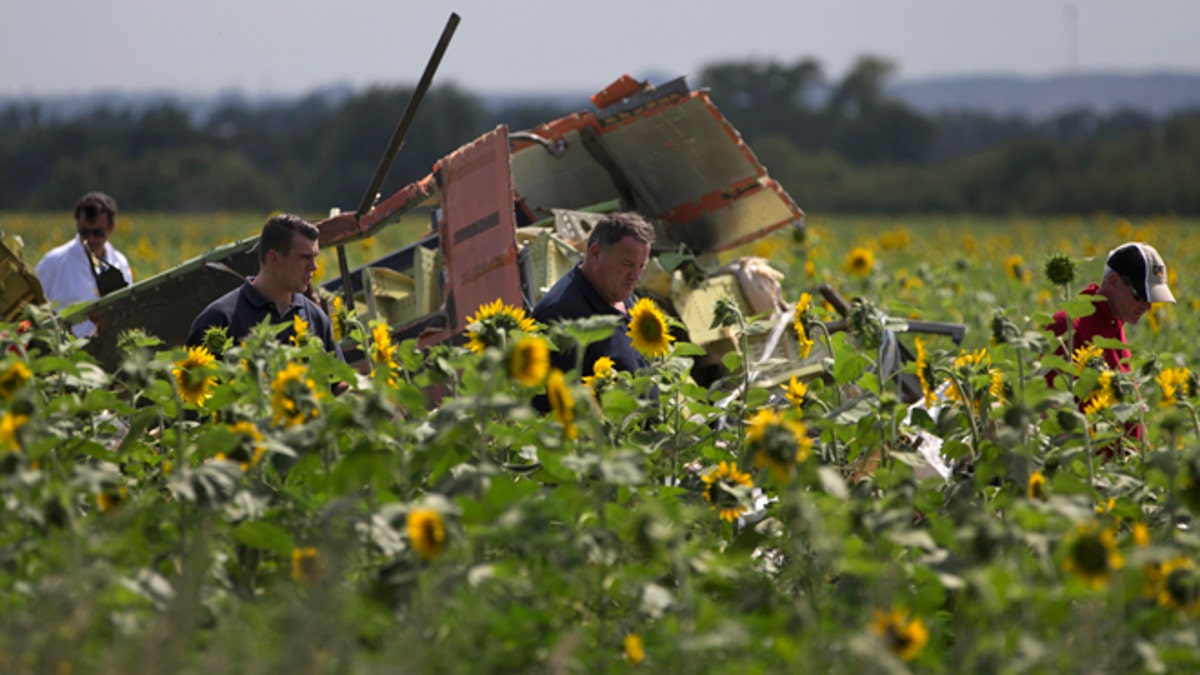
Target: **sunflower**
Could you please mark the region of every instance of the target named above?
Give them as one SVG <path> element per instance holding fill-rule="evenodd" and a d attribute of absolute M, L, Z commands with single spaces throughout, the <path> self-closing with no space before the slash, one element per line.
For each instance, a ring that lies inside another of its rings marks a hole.
<path fill-rule="evenodd" d="M 1096 522 L 1077 525 L 1075 534 L 1066 545 L 1067 556 L 1062 564 L 1062 569 L 1078 576 L 1085 584 L 1094 589 L 1102 587 L 1107 581 L 1111 573 L 1122 568 L 1124 564 L 1123 558 L 1115 543 L 1115 533 L 1110 529 L 1101 529 Z"/>
<path fill-rule="evenodd" d="M 1085 369 L 1091 365 L 1099 366 L 1103 362 L 1095 363 L 1103 358 L 1103 349 L 1090 343 L 1079 347 L 1074 351 L 1072 359 L 1076 369 L 1076 375 L 1080 375 Z"/>
<path fill-rule="evenodd" d="M 493 303 L 481 305 L 475 314 L 467 318 L 467 325 L 479 325 L 477 329 L 467 330 L 468 341 L 466 345 L 472 352 L 481 353 L 489 346 L 498 347 L 502 345 L 502 336 L 514 331 L 533 333 L 538 332 L 538 325 L 535 320 L 525 314 L 524 309 L 506 305 L 498 298 Z"/>
<path fill-rule="evenodd" d="M 735 465 L 722 461 L 717 468 L 703 475 L 702 479 L 705 485 L 704 496 L 714 510 L 718 510 L 720 518 L 731 522 L 736 521 L 741 514 L 748 511 L 740 494 L 754 487 L 750 475 L 739 471 Z"/>
<path fill-rule="evenodd" d="M 526 387 L 536 387 L 544 381 L 549 371 L 550 363 L 549 347 L 545 339 L 535 336 L 527 335 L 520 338 L 511 350 L 508 360 L 508 373 L 511 378 Z"/>
<path fill-rule="evenodd" d="M 546 386 L 550 406 L 554 416 L 563 427 L 565 437 L 572 440 L 578 438 L 578 430 L 574 422 L 574 398 L 565 383 L 562 372 L 556 368 L 551 370 Z"/>
<path fill-rule="evenodd" d="M 1029 476 L 1027 487 L 1027 495 L 1029 499 L 1046 500 L 1046 480 L 1044 474 L 1040 471 L 1035 471 Z"/>
<path fill-rule="evenodd" d="M 629 326 L 626 334 L 631 338 L 632 346 L 648 358 L 664 356 L 670 351 L 670 343 L 676 339 L 669 334 L 666 318 L 653 301 L 648 298 L 641 298 L 630 311 L 629 318 Z"/>
<path fill-rule="evenodd" d="M 380 322 L 372 328 L 372 358 L 373 366 L 370 375 L 373 379 L 380 369 L 387 373 L 387 382 L 389 386 L 396 386 L 395 372 L 399 369 L 393 357 L 397 347 L 392 344 L 389 328 L 386 323 Z"/>
<path fill-rule="evenodd" d="M 936 401 L 933 389 L 931 384 L 932 380 L 932 369 L 928 361 L 928 357 L 925 348 L 924 341 L 919 337 L 914 340 L 917 352 L 915 365 L 916 371 L 923 394 L 923 401 L 926 408 L 931 408 Z"/>
<path fill-rule="evenodd" d="M 955 360 L 952 367 L 960 376 L 968 378 L 973 375 L 976 366 L 983 367 L 990 365 L 990 356 L 986 349 L 981 348 L 973 352 L 963 351 Z M 952 379 L 946 393 L 948 399 L 962 402 L 965 398 L 964 393 L 960 391 L 957 382 Z"/>
<path fill-rule="evenodd" d="M 429 561 L 438 556 L 445 546 L 446 535 L 444 526 L 440 513 L 434 509 L 426 508 L 418 508 L 409 512 L 407 519 L 407 529 L 411 545 L 418 553 L 423 560 Z"/>
<path fill-rule="evenodd" d="M 1156 566 L 1153 573 L 1147 570 L 1147 595 L 1155 600 L 1160 606 L 1185 610 L 1194 615 L 1200 612 L 1200 577 L 1197 573 L 1194 562 L 1190 558 L 1179 556 Z"/>
<path fill-rule="evenodd" d="M 787 384 L 781 386 L 784 390 L 786 399 L 790 402 L 794 409 L 798 409 L 802 408 L 808 392 L 808 388 L 806 384 L 800 381 L 797 377 L 793 375 Z"/>
<path fill-rule="evenodd" d="M 176 362 L 173 371 L 180 397 L 184 402 L 192 405 L 199 406 L 212 396 L 211 388 L 215 385 L 216 379 L 212 371 L 212 366 L 214 358 L 207 348 L 200 346 L 188 348 L 187 355 L 182 359 Z"/>
<path fill-rule="evenodd" d="M 911 661 L 917 656 L 928 641 L 929 635 L 927 629 L 919 618 L 908 619 L 907 612 L 897 609 L 887 613 L 877 609 L 874 613 L 874 618 L 871 625 L 871 631 L 882 638 L 891 652 L 904 661 Z"/>
<path fill-rule="evenodd" d="M 1135 543 L 1139 547 L 1148 547 L 1151 541 L 1148 527 L 1144 523 L 1138 522 L 1132 525 L 1131 532 L 1132 537 Z"/>
<path fill-rule="evenodd" d="M 341 341 L 346 332 L 345 327 L 347 318 L 344 309 L 344 304 L 340 295 L 335 295 L 331 302 L 331 328 L 334 341 L 339 342 Z"/>
<path fill-rule="evenodd" d="M 23 362 L 15 361 L 0 374 L 0 398 L 6 400 L 10 400 L 24 385 L 32 376 L 30 369 Z"/>
<path fill-rule="evenodd" d="M 638 664 L 644 660 L 645 654 L 643 641 L 641 637 L 635 633 L 628 633 L 624 638 L 623 642 L 624 650 L 624 657 L 628 665 L 633 666 Z"/>
<path fill-rule="evenodd" d="M 768 407 L 757 412 L 749 421 L 746 439 L 748 451 L 752 453 L 755 465 L 759 467 L 768 467 L 779 480 L 786 480 L 791 477 L 796 464 L 804 461 L 811 455 L 813 442 L 807 435 L 807 430 L 802 421 L 790 419 Z"/>
<path fill-rule="evenodd" d="M 293 318 L 292 329 L 292 335 L 290 338 L 291 343 L 296 346 L 303 346 L 308 334 L 309 323 L 298 314 Z"/>
<path fill-rule="evenodd" d="M 844 263 L 844 268 L 846 272 L 854 276 L 865 277 L 870 273 L 874 265 L 874 254 L 871 249 L 864 247 L 856 247 L 848 253 Z"/>
<path fill-rule="evenodd" d="M 118 508 L 124 503 L 127 496 L 127 489 L 124 485 L 116 488 L 107 488 L 100 491 L 96 496 L 97 506 L 101 512 L 106 512 Z"/>
<path fill-rule="evenodd" d="M 242 445 L 249 445 L 250 449 L 240 453 L 248 459 L 240 462 L 242 470 L 246 471 L 258 465 L 267 452 L 262 434 L 253 422 L 247 420 L 243 420 L 229 426 L 229 430 L 239 436 L 239 451 L 243 450 Z"/>
<path fill-rule="evenodd" d="M 0 448 L 15 452 L 20 450 L 21 445 L 19 435 L 19 429 L 28 422 L 29 417 L 25 415 L 16 414 L 6 411 L 0 419 Z"/>
<path fill-rule="evenodd" d="M 1187 368 L 1166 368 L 1155 377 L 1162 390 L 1164 396 L 1160 402 L 1160 407 L 1168 407 L 1174 405 L 1178 400 L 1177 396 L 1182 395 L 1183 399 L 1187 397 L 1189 386 L 1190 375 Z"/>
<path fill-rule="evenodd" d="M 615 377 L 614 361 L 609 356 L 601 356 L 593 363 L 593 375 L 582 377 L 583 383 L 595 391 L 600 385 L 611 380 Z"/>
<path fill-rule="evenodd" d="M 1031 273 L 1025 269 L 1025 263 L 1022 256 L 1015 254 L 1010 256 L 1005 260 L 1004 267 L 1006 274 L 1010 279 L 1026 283 L 1030 280 Z"/>
<path fill-rule="evenodd" d="M 1101 373 L 1096 387 L 1093 391 L 1084 408 L 1084 413 L 1090 415 L 1108 408 L 1115 404 L 1118 400 L 1113 386 L 1114 372 L 1107 370 Z"/>
<path fill-rule="evenodd" d="M 793 328 L 797 335 L 799 347 L 799 358 L 803 359 L 808 357 L 811 352 L 815 342 L 808 337 L 806 328 L 809 316 L 809 311 L 811 306 L 812 298 L 811 294 L 803 293 L 796 304 L 793 321 Z"/>
<path fill-rule="evenodd" d="M 1003 372 L 999 369 L 993 368 L 988 371 L 990 377 L 989 388 L 989 393 L 995 401 L 1003 403 L 1006 399 Z"/>
<path fill-rule="evenodd" d="M 293 549 L 291 565 L 291 578 L 296 582 L 307 585 L 315 581 L 320 573 L 319 551 L 313 547 L 298 547 Z"/>
<path fill-rule="evenodd" d="M 270 401 L 272 410 L 272 424 L 276 425 L 281 423 L 285 426 L 295 426 L 303 423 L 308 416 L 314 417 L 319 413 L 311 400 L 315 395 L 315 383 L 307 375 L 307 367 L 302 364 L 292 362 L 274 378 L 271 387 L 272 392 Z"/>

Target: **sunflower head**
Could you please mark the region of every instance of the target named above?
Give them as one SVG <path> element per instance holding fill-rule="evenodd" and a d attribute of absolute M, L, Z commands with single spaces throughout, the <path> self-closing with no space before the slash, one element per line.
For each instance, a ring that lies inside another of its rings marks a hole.
<path fill-rule="evenodd" d="M 255 423 L 248 420 L 242 420 L 228 426 L 229 430 L 237 436 L 237 444 L 227 457 L 231 461 L 239 462 L 243 471 L 247 471 L 259 465 L 267 453 L 263 435 Z"/>
<path fill-rule="evenodd" d="M 781 385 L 784 391 L 785 396 L 794 409 L 798 410 L 802 408 L 805 402 L 808 392 L 808 386 L 793 375 L 790 379 L 787 384 Z"/>
<path fill-rule="evenodd" d="M 871 631 L 881 638 L 889 650 L 903 661 L 911 661 L 917 656 L 928 641 L 929 635 L 927 629 L 919 618 L 909 619 L 906 611 L 895 609 L 890 612 L 875 611 L 874 618 L 871 625 Z"/>
<path fill-rule="evenodd" d="M 526 387 L 536 387 L 544 382 L 549 371 L 550 365 L 549 345 L 544 338 L 533 335 L 524 335 L 513 345 L 508 356 L 508 373 L 513 380 Z"/>
<path fill-rule="evenodd" d="M 1074 535 L 1066 542 L 1066 556 L 1062 564 L 1063 570 L 1073 573 L 1091 588 L 1100 588 L 1106 583 L 1110 575 L 1124 566 L 1124 560 L 1116 545 L 1115 533 L 1110 529 L 1100 527 L 1098 523 L 1093 522 L 1077 525 Z"/>
<path fill-rule="evenodd" d="M 670 335 L 666 317 L 650 298 L 641 298 L 630 311 L 627 334 L 631 338 L 632 346 L 648 358 L 663 356 L 669 353 L 674 337 Z"/>
<path fill-rule="evenodd" d="M 563 374 L 559 369 L 552 368 L 548 377 L 546 386 L 548 398 L 552 413 L 557 421 L 563 426 L 563 433 L 566 438 L 573 440 L 578 437 L 578 430 L 575 424 L 575 405 L 574 398 L 565 382 Z"/>
<path fill-rule="evenodd" d="M 309 334 L 309 323 L 297 313 L 293 320 L 291 328 L 292 335 L 289 339 L 292 344 L 298 347 L 304 345 Z"/>
<path fill-rule="evenodd" d="M 213 366 L 214 356 L 203 346 L 189 347 L 184 358 L 176 362 L 173 371 L 176 381 L 177 389 L 181 399 L 187 404 L 199 406 L 212 396 L 212 388 L 216 382 L 215 370 Z"/>
<path fill-rule="evenodd" d="M 291 362 L 276 375 L 271 384 L 271 394 L 272 424 L 288 427 L 303 424 L 307 419 L 317 417 L 319 410 L 316 404 L 316 384 L 308 375 L 306 366 L 300 363 Z"/>
<path fill-rule="evenodd" d="M 475 314 L 467 318 L 468 328 L 467 333 L 468 341 L 466 345 L 472 352 L 481 353 L 488 347 L 501 347 L 510 333 L 517 331 L 531 334 L 538 332 L 539 327 L 535 320 L 527 316 L 523 308 L 505 305 L 498 297 L 494 302 L 481 305 Z"/>
<path fill-rule="evenodd" d="M 1162 391 L 1162 399 L 1159 403 L 1160 407 L 1170 407 L 1180 400 L 1188 398 L 1190 385 L 1190 374 L 1187 368 L 1179 367 L 1164 369 L 1155 377 Z"/>
<path fill-rule="evenodd" d="M 309 585 L 319 578 L 321 570 L 319 551 L 313 547 L 296 547 L 292 551 L 291 578 L 302 585 Z"/>
<path fill-rule="evenodd" d="M 29 417 L 22 414 L 15 414 L 10 411 L 5 411 L 0 418 L 0 449 L 16 452 L 21 449 L 20 429 L 29 422 Z"/>
<path fill-rule="evenodd" d="M 202 345 L 208 352 L 216 357 L 220 357 L 232 346 L 233 342 L 229 335 L 226 327 L 222 326 L 211 326 L 203 333 Z"/>
<path fill-rule="evenodd" d="M 623 642 L 624 650 L 624 657 L 628 665 L 633 666 L 644 660 L 645 656 L 644 646 L 642 638 L 637 633 L 628 633 L 624 638 Z"/>
<path fill-rule="evenodd" d="M 733 522 L 742 514 L 748 511 L 747 505 L 750 491 L 754 486 L 749 474 L 739 471 L 735 465 L 722 461 L 717 467 L 702 476 L 705 500 L 710 503 L 712 509 L 717 510 L 721 519 Z"/>
<path fill-rule="evenodd" d="M 844 268 L 846 272 L 854 276 L 863 277 L 867 276 L 872 271 L 875 259 L 873 251 L 869 248 L 859 246 L 852 249 L 848 254 L 844 263 Z"/>
<path fill-rule="evenodd" d="M 410 511 L 407 518 L 407 528 L 410 544 L 423 560 L 429 561 L 438 556 L 444 548 L 446 541 L 446 534 L 444 525 L 441 515 L 437 510 L 429 508 L 417 508 Z"/>
<path fill-rule="evenodd" d="M 372 329 L 372 341 L 371 356 L 373 367 L 371 373 L 373 379 L 377 373 L 386 373 L 388 386 L 396 386 L 396 372 L 398 368 L 394 355 L 397 348 L 392 342 L 389 328 L 387 324 L 381 321 L 375 324 Z"/>
<path fill-rule="evenodd" d="M 778 479 L 787 480 L 792 476 L 797 464 L 806 460 L 812 453 L 813 441 L 807 436 L 807 430 L 803 422 L 778 413 L 769 407 L 758 411 L 749 421 L 746 437 L 748 452 L 752 455 L 756 466 L 769 468 Z"/>
<path fill-rule="evenodd" d="M 1025 273 L 1025 264 L 1023 258 L 1018 254 L 1014 254 L 1005 259 L 1004 267 L 1006 275 L 1011 279 L 1019 281 L 1023 280 Z"/>
<path fill-rule="evenodd" d="M 1067 255 L 1062 253 L 1057 253 L 1048 258 L 1044 267 L 1044 272 L 1047 279 L 1053 284 L 1060 286 L 1067 286 L 1075 280 L 1077 269 L 1076 263 Z"/>
<path fill-rule="evenodd" d="M 583 382 L 594 391 L 598 391 L 603 385 L 612 381 L 616 377 L 615 365 L 614 361 L 608 356 L 601 356 L 593 363 L 593 374 L 582 378 Z"/>
<path fill-rule="evenodd" d="M 923 338 L 918 337 L 913 340 L 917 351 L 915 366 L 916 371 L 923 394 L 924 405 L 930 409 L 935 403 L 936 399 L 932 385 L 933 379 L 933 370 L 928 358 Z"/>
<path fill-rule="evenodd" d="M 1027 495 L 1029 499 L 1045 500 L 1047 498 L 1046 487 L 1046 479 L 1044 475 L 1041 471 L 1034 471 L 1029 477 L 1027 485 Z"/>
<path fill-rule="evenodd" d="M 0 374 L 0 399 L 6 400 L 11 400 L 22 387 L 28 382 L 32 375 L 31 371 L 22 361 L 12 361 Z"/>

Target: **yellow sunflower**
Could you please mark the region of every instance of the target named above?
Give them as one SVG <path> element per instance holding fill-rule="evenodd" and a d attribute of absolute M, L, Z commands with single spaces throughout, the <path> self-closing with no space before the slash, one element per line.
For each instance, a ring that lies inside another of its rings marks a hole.
<path fill-rule="evenodd" d="M 15 452 L 20 450 L 21 445 L 18 433 L 20 428 L 28 422 L 29 417 L 25 415 L 16 414 L 6 411 L 0 419 L 0 448 Z"/>
<path fill-rule="evenodd" d="M 1046 500 L 1046 491 L 1045 487 L 1046 481 L 1044 474 L 1039 471 L 1035 471 L 1029 476 L 1027 487 L 1027 494 L 1028 498 L 1033 499 Z"/>
<path fill-rule="evenodd" d="M 1187 368 L 1178 367 L 1165 369 L 1156 376 L 1156 380 L 1162 389 L 1163 397 L 1159 403 L 1160 407 L 1169 407 L 1175 404 L 1180 397 L 1187 398 L 1190 375 Z"/>
<path fill-rule="evenodd" d="M 31 378 L 32 374 L 30 370 L 23 362 L 15 361 L 0 374 L 0 397 L 4 400 L 10 400 L 24 385 Z"/>
<path fill-rule="evenodd" d="M 614 361 L 610 358 L 606 356 L 601 356 L 593 363 L 593 375 L 582 377 L 583 383 L 595 391 L 598 385 L 611 380 L 615 377 Z"/>
<path fill-rule="evenodd" d="M 107 488 L 100 491 L 96 496 L 97 506 L 101 512 L 107 512 L 119 507 L 124 503 L 127 496 L 127 489 L 124 485 L 116 488 Z"/>
<path fill-rule="evenodd" d="M 874 264 L 874 254 L 871 249 L 864 247 L 856 247 L 848 253 L 844 263 L 844 268 L 846 272 L 854 276 L 865 277 L 872 271 Z"/>
<path fill-rule="evenodd" d="M 1085 414 L 1090 415 L 1108 408 L 1118 402 L 1113 386 L 1114 372 L 1105 370 L 1100 376 L 1096 387 L 1092 392 L 1090 397 L 1085 405 L 1084 410 Z"/>
<path fill-rule="evenodd" d="M 1076 375 L 1082 374 L 1083 370 L 1093 364 L 1097 359 L 1102 361 L 1093 365 L 1102 365 L 1103 350 L 1099 347 L 1089 343 L 1076 348 L 1073 354 L 1073 362 L 1076 367 Z"/>
<path fill-rule="evenodd" d="M 748 492 L 753 486 L 752 476 L 738 470 L 735 465 L 722 461 L 717 468 L 703 475 L 701 480 L 705 483 L 704 496 L 714 510 L 718 510 L 720 518 L 732 522 L 748 510 L 739 496 L 740 492 Z"/>
<path fill-rule="evenodd" d="M 669 330 L 665 316 L 650 298 L 641 298 L 630 311 L 629 318 L 629 326 L 626 334 L 631 338 L 632 346 L 648 358 L 664 356 L 670 351 L 670 343 L 676 339 L 669 334 Z"/>
<path fill-rule="evenodd" d="M 293 318 L 292 329 L 293 334 L 290 339 L 291 343 L 296 346 L 302 346 L 307 338 L 309 325 L 307 321 L 298 314 Z"/>
<path fill-rule="evenodd" d="M 506 305 L 498 298 L 493 303 L 481 305 L 475 314 L 467 318 L 467 325 L 479 325 L 478 329 L 468 329 L 467 333 L 468 341 L 466 345 L 472 352 L 481 353 L 489 346 L 497 347 L 501 346 L 501 334 L 507 334 L 517 330 L 526 333 L 534 333 L 538 331 L 538 325 L 533 318 L 526 316 L 524 309 Z"/>
<path fill-rule="evenodd" d="M 1143 522 L 1137 522 L 1132 525 L 1131 532 L 1132 537 L 1135 543 L 1139 547 L 1148 547 L 1151 541 L 1149 529 Z"/>
<path fill-rule="evenodd" d="M 1028 283 L 1032 277 L 1032 272 L 1026 269 L 1024 259 L 1019 255 L 1015 254 L 1008 257 L 1005 261 L 1004 266 L 1006 274 L 1010 279 L 1024 283 Z"/>
<path fill-rule="evenodd" d="M 644 646 L 642 638 L 635 633 L 628 633 L 623 640 L 624 650 L 624 657 L 628 665 L 634 666 L 643 661 L 645 656 Z"/>
<path fill-rule="evenodd" d="M 319 551 L 313 547 L 299 547 L 292 550 L 291 578 L 295 581 L 305 585 L 311 584 L 319 577 L 320 571 Z"/>
<path fill-rule="evenodd" d="M 374 379 L 376 373 L 381 369 L 388 374 L 387 383 L 391 386 L 395 386 L 396 382 L 395 372 L 399 369 L 393 357 L 397 347 L 392 344 L 389 328 L 386 323 L 380 322 L 372 328 L 372 360 L 373 366 L 370 375 Z"/>
<path fill-rule="evenodd" d="M 440 513 L 434 509 L 426 508 L 417 508 L 409 512 L 407 519 L 407 529 L 411 545 L 418 553 L 423 560 L 431 560 L 441 553 L 445 545 L 446 537 L 445 529 Z"/>
<path fill-rule="evenodd" d="M 535 336 L 527 335 L 520 338 L 518 342 L 512 348 L 508 361 L 508 373 L 511 378 L 526 387 L 536 387 L 544 381 L 549 371 L 550 363 L 549 347 L 545 339 Z"/>
<path fill-rule="evenodd" d="M 347 318 L 345 314 L 343 301 L 341 295 L 335 295 L 331 302 L 331 326 L 334 342 L 340 342 L 346 333 L 345 326 Z"/>
<path fill-rule="evenodd" d="M 749 420 L 746 437 L 747 449 L 752 455 L 756 466 L 769 468 L 775 476 L 781 480 L 786 480 L 791 477 L 796 465 L 806 460 L 812 453 L 813 441 L 808 437 L 806 426 L 800 421 L 792 419 L 778 413 L 774 409 L 766 408 L 759 411 Z"/>
<path fill-rule="evenodd" d="M 784 390 L 786 398 L 790 402 L 794 409 L 801 409 L 804 403 L 808 392 L 808 386 L 799 380 L 796 376 L 792 376 L 787 384 L 781 386 Z"/>
<path fill-rule="evenodd" d="M 882 638 L 890 651 L 903 661 L 912 661 L 928 642 L 929 634 L 927 629 L 919 618 L 908 619 L 907 612 L 895 608 L 893 611 L 886 613 L 876 609 L 871 626 L 872 632 Z"/>
<path fill-rule="evenodd" d="M 285 426 L 295 426 L 303 423 L 308 416 L 317 417 L 318 411 L 310 399 L 315 398 L 315 383 L 307 375 L 307 366 L 293 362 L 275 376 L 271 386 L 272 425 L 276 425 L 281 423 Z"/>
<path fill-rule="evenodd" d="M 961 377 L 971 377 L 974 373 L 975 367 L 987 367 L 990 363 L 990 356 L 986 349 L 981 348 L 971 352 L 964 350 L 955 360 L 952 368 Z M 950 380 L 950 385 L 947 390 L 947 398 L 956 401 L 963 401 L 965 397 L 954 380 Z"/>
<path fill-rule="evenodd" d="M 1170 560 L 1153 566 L 1153 571 L 1147 569 L 1145 590 L 1147 597 L 1153 598 L 1161 607 L 1181 609 L 1193 615 L 1200 613 L 1200 578 L 1191 559 L 1183 556 L 1178 556 Z"/>
<path fill-rule="evenodd" d="M 253 422 L 247 420 L 243 420 L 229 426 L 230 431 L 239 436 L 239 445 L 245 444 L 250 446 L 249 450 L 243 452 L 243 448 L 239 447 L 239 453 L 248 459 L 240 463 L 242 470 L 246 471 L 258 465 L 267 452 L 262 434 Z"/>
<path fill-rule="evenodd" d="M 563 427 L 565 437 L 572 440 L 578 438 L 578 430 L 574 422 L 575 416 L 573 396 L 566 385 L 561 371 L 556 368 L 551 370 L 546 386 L 549 402 L 553 415 Z"/>
<path fill-rule="evenodd" d="M 1112 529 L 1101 529 L 1098 523 L 1093 522 L 1077 525 L 1075 533 L 1066 544 L 1067 555 L 1062 564 L 1063 570 L 1074 574 L 1090 587 L 1094 589 L 1102 587 L 1107 581 L 1110 574 L 1124 567 L 1124 560 L 1115 543 L 1115 535 Z"/>
<path fill-rule="evenodd" d="M 192 405 L 199 406 L 212 396 L 212 388 L 215 384 L 216 380 L 212 367 L 214 360 L 213 356 L 204 346 L 188 347 L 187 355 L 182 359 L 176 362 L 173 371 L 180 397 L 184 402 Z"/>
<path fill-rule="evenodd" d="M 930 408 L 933 406 L 936 400 L 932 386 L 932 369 L 929 363 L 924 342 L 919 336 L 914 341 L 917 352 L 915 364 L 916 371 L 923 394 L 923 400 L 925 407 Z"/>
<path fill-rule="evenodd" d="M 797 335 L 799 347 L 799 358 L 803 359 L 808 357 L 815 343 L 808 337 L 806 328 L 812 297 L 810 293 L 803 293 L 796 304 L 793 320 L 793 328 Z"/>

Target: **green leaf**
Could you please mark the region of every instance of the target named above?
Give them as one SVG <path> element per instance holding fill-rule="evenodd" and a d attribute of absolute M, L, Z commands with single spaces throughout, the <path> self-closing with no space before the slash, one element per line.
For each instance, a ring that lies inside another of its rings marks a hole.
<path fill-rule="evenodd" d="M 684 341 L 678 341 L 673 344 L 672 356 L 680 357 L 703 356 L 708 352 L 702 347 L 693 343 Z"/>
<path fill-rule="evenodd" d="M 283 530 L 271 524 L 261 521 L 247 521 L 238 525 L 231 533 L 234 540 L 243 545 L 253 548 L 272 551 L 283 556 L 290 556 L 295 547 L 292 538 Z"/>

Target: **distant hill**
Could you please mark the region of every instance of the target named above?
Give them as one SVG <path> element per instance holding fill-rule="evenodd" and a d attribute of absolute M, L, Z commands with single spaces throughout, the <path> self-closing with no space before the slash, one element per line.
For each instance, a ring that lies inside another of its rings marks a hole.
<path fill-rule="evenodd" d="M 1090 73 L 1039 78 L 996 75 L 901 80 L 889 87 L 888 92 L 922 113 L 934 113 L 951 110 L 972 110 L 1007 116 L 1014 115 L 1038 119 L 1050 117 L 1071 109 L 1089 108 L 1098 113 L 1108 113 L 1121 108 L 1132 108 L 1159 117 L 1186 110 L 1200 109 L 1200 74 L 1162 72 L 1141 74 Z"/>

